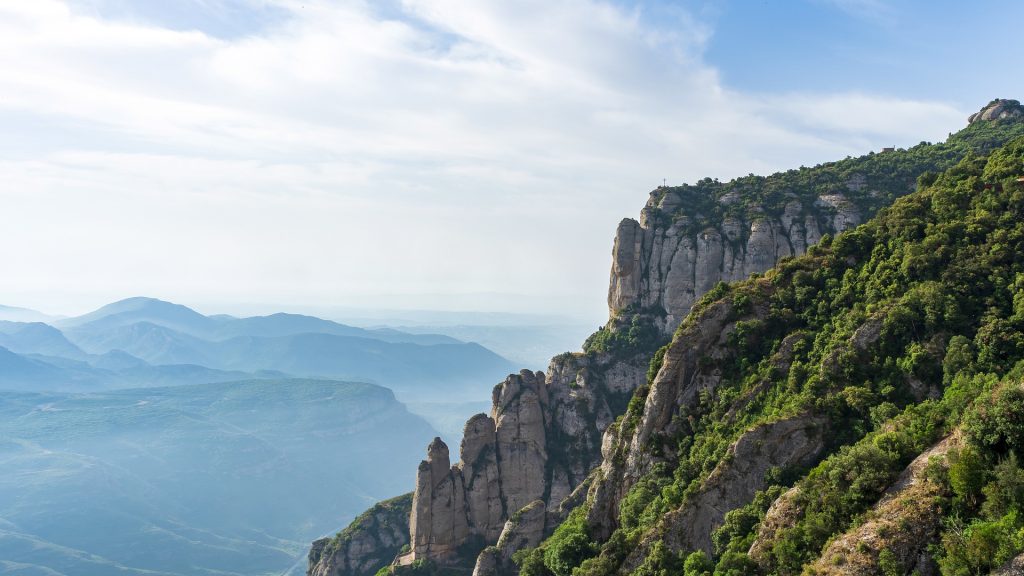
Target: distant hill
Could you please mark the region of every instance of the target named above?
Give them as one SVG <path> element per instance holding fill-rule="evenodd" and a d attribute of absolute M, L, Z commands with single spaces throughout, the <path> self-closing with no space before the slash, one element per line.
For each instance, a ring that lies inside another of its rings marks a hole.
<path fill-rule="evenodd" d="M 284 313 L 242 318 L 225 315 L 205 316 L 185 306 L 147 297 L 133 297 L 109 304 L 85 315 L 59 320 L 54 325 L 66 331 L 85 334 L 101 333 L 141 323 L 152 324 L 191 336 L 208 340 L 217 341 L 242 336 L 267 337 L 286 336 L 309 333 L 321 333 L 372 339 L 390 342 L 404 342 L 421 344 L 458 343 L 456 339 L 438 334 L 414 334 L 388 329 L 367 329 L 350 326 L 312 316 Z"/>
<path fill-rule="evenodd" d="M 152 298 L 140 297 L 133 297 L 106 305 L 90 313 L 80 316 L 57 321 L 54 325 L 62 329 L 70 329 L 86 327 L 91 332 L 145 322 L 169 328 L 189 334 L 204 334 L 213 329 L 219 324 L 218 320 L 203 315 L 185 306 Z"/>
<path fill-rule="evenodd" d="M 121 388 L 187 385 L 233 381 L 252 378 L 280 378 L 286 374 L 273 371 L 246 372 L 214 369 L 194 364 L 151 365 L 126 353 L 116 351 L 96 356 L 88 356 L 89 362 L 60 357 L 35 354 L 17 354 L 6 348 L 0 347 L 0 391 L 20 391 L 91 392 Z"/>
<path fill-rule="evenodd" d="M 18 574 L 92 576 L 157 574 L 170 576 L 267 574 L 283 572 L 303 554 L 306 540 L 338 528 L 338 522 L 409 484 L 422 447 L 435 433 L 423 420 L 407 412 L 388 390 L 374 385 L 308 380 L 267 380 L 82 394 L 0 392 L 0 522 L 0 573 L 19 565 Z"/>
<path fill-rule="evenodd" d="M 460 401 L 485 397 L 493 385 L 516 367 L 510 362 L 480 345 L 437 334 L 413 334 L 391 329 L 364 329 L 310 316 L 284 313 L 244 318 L 222 315 L 207 316 L 182 305 L 151 298 L 137 297 L 114 302 L 82 316 L 62 319 L 51 324 L 0 322 L 0 345 L 21 358 L 7 358 L 8 363 L 20 362 L 21 372 L 0 371 L 0 389 L 31 390 L 92 390 L 177 384 L 234 380 L 241 378 L 293 376 L 368 381 L 394 388 L 403 399 L 426 401 Z"/>
<path fill-rule="evenodd" d="M 82 359 L 86 358 L 87 354 L 67 339 L 61 331 L 47 324 L 40 322 L 22 322 L 0 321 L 0 345 L 14 352 L 18 352 L 59 356 L 67 358 Z"/>
<path fill-rule="evenodd" d="M 27 322 L 50 322 L 58 318 L 31 309 L 8 306 L 0 305 L 0 321 Z"/>

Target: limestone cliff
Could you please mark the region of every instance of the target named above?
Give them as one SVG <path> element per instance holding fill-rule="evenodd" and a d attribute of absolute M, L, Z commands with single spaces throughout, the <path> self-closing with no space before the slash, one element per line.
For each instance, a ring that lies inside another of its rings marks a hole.
<path fill-rule="evenodd" d="M 639 220 L 625 219 L 617 227 L 608 300 L 611 316 L 619 316 L 628 311 L 653 311 L 654 321 L 663 333 L 671 334 L 696 301 L 720 281 L 734 281 L 768 270 L 782 257 L 802 254 L 826 233 L 834 234 L 859 224 L 864 217 L 863 210 L 846 196 L 863 193 L 868 184 L 864 175 L 854 174 L 831 193 L 813 197 L 791 195 L 774 215 L 758 206 L 741 211 L 730 210 L 718 221 L 709 221 L 705 215 L 693 213 L 682 195 L 693 192 L 684 188 L 660 188 L 652 192 Z M 727 208 L 739 197 L 724 185 L 718 191 L 720 208 Z"/>
<path fill-rule="evenodd" d="M 522 544 L 536 545 L 547 531 L 563 517 L 559 505 L 586 477 L 599 460 L 599 436 L 617 413 L 627 394 L 638 385 L 643 373 L 637 368 L 605 357 L 565 354 L 553 360 L 547 374 L 525 370 L 494 387 L 492 414 L 474 416 L 466 424 L 458 462 L 451 466 L 447 446 L 436 438 L 419 468 L 410 524 L 411 550 L 398 560 L 401 565 L 424 559 L 439 563 L 471 565 L 485 545 L 492 545 L 505 562 Z M 493 563 L 483 563 L 482 573 Z"/>
<path fill-rule="evenodd" d="M 616 229 L 608 291 L 609 323 L 584 343 L 584 352 L 555 356 L 546 372 L 522 371 L 494 387 L 491 411 L 468 420 L 457 462 L 453 463 L 447 446 L 435 439 L 418 471 L 406 551 L 396 562 L 400 565 L 423 561 L 475 571 L 477 576 L 509 573 L 515 569 L 509 561 L 515 551 L 546 538 L 571 509 L 586 501 L 590 535 L 602 542 L 618 527 L 618 505 L 639 479 L 678 456 L 677 438 L 685 437 L 709 400 L 717 399 L 723 375 L 735 353 L 733 337 L 738 322 L 763 322 L 771 289 L 766 280 L 754 281 L 764 297 L 743 303 L 722 299 L 687 317 L 700 298 L 719 284 L 767 271 L 784 258 L 804 254 L 824 237 L 854 227 L 900 196 L 912 191 L 919 175 L 951 166 L 969 150 L 991 145 L 993 138 L 983 122 L 942 144 L 929 144 L 761 177 L 751 175 L 725 183 L 707 179 L 692 184 L 653 190 L 638 220 L 624 219 Z M 766 472 L 804 468 L 820 458 L 829 440 L 820 430 L 822 414 L 803 411 L 756 423 L 721 447 L 728 460 L 697 474 L 685 505 L 664 518 L 658 536 L 679 550 L 709 549 L 711 534 L 727 510 L 743 505 L 765 486 Z M 785 376 L 794 348 L 807 343 L 795 332 L 772 352 L 777 369 Z M 870 325 L 846 346 L 856 356 L 872 345 Z M 652 355 L 675 334 L 673 341 L 647 381 Z M 329 554 L 311 558 L 309 575 L 321 575 Z M 637 405 L 619 424 L 612 426 L 638 388 Z M 764 391 L 756 386 L 735 405 L 753 401 Z M 734 410 L 719 415 L 727 423 L 739 418 Z M 641 561 L 646 544 L 623 567 Z"/>

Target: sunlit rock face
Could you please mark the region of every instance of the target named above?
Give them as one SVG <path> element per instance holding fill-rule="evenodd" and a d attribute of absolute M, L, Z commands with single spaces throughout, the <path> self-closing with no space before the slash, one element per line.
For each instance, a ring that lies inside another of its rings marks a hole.
<path fill-rule="evenodd" d="M 689 214 L 673 189 L 663 188 L 653 192 L 639 220 L 625 219 L 618 226 L 614 246 L 608 298 L 611 317 L 623 316 L 627 311 L 648 312 L 664 334 L 671 334 L 699 298 L 721 281 L 734 281 L 769 270 L 783 257 L 803 254 L 826 233 L 834 234 L 859 225 L 864 215 L 842 191 L 821 195 L 811 202 L 794 197 L 785 203 L 781 213 L 773 216 L 755 207 L 747 210 L 747 217 L 727 216 L 718 222 L 694 230 L 695 215 Z M 843 187 L 858 192 L 865 186 L 864 178 L 855 176 Z M 717 202 L 728 205 L 738 200 L 727 192 Z"/>
<path fill-rule="evenodd" d="M 995 99 L 977 113 L 972 114 L 969 118 L 968 122 L 972 124 L 978 121 L 990 121 L 999 120 L 1016 117 L 1024 115 L 1024 109 L 1018 100 L 1004 99 Z"/>

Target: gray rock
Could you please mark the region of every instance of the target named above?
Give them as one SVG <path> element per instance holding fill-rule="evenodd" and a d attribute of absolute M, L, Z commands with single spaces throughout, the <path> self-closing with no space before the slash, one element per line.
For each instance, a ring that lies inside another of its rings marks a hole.
<path fill-rule="evenodd" d="M 681 508 L 669 514 L 666 523 L 669 532 L 665 542 L 676 550 L 702 550 L 711 555 L 713 551 L 711 535 L 724 521 L 725 512 L 745 505 L 753 499 L 757 491 L 766 488 L 766 476 L 769 469 L 808 465 L 818 459 L 824 447 L 821 427 L 826 419 L 804 416 L 799 416 L 752 428 L 731 445 L 724 459 L 714 470 L 696 495 Z"/>
<path fill-rule="evenodd" d="M 821 196 L 812 206 L 805 206 L 793 195 L 778 217 L 770 217 L 761 209 L 749 208 L 749 222 L 734 216 L 725 217 L 719 224 L 692 233 L 690 219 L 680 212 L 684 207 L 675 192 L 662 190 L 653 193 L 639 220 L 625 219 L 619 224 L 614 244 L 608 298 L 610 317 L 615 318 L 625 315 L 626 311 L 655 311 L 647 320 L 657 325 L 666 335 L 673 332 L 698 299 L 721 281 L 736 281 L 772 268 L 782 257 L 802 254 L 819 241 L 824 233 L 837 233 L 860 224 L 863 218 L 858 208 L 844 195 L 838 192 Z M 849 189 L 858 190 L 867 185 L 864 175 L 853 175 L 846 184 Z M 740 196 L 732 192 L 721 197 L 718 202 L 733 203 Z"/>
<path fill-rule="evenodd" d="M 498 576 L 515 574 L 517 570 L 511 558 L 517 551 L 538 546 L 546 535 L 545 529 L 547 516 L 545 503 L 541 500 L 536 500 L 514 514 L 506 523 L 496 545 L 489 547 L 478 556 L 473 572 L 473 576 Z"/>
<path fill-rule="evenodd" d="M 332 538 L 324 538 L 314 542 L 308 556 L 308 576 L 373 576 L 378 569 L 390 563 L 408 541 L 410 512 L 412 503 L 412 493 L 377 504 L 358 518 L 344 531 Z"/>
<path fill-rule="evenodd" d="M 1014 558 L 1003 566 L 992 572 L 990 576 L 1024 576 L 1024 553 Z"/>
<path fill-rule="evenodd" d="M 1014 117 L 1024 114 L 1024 110 L 1019 101 L 1006 99 L 996 99 L 987 105 L 978 112 L 969 117 L 968 122 L 972 124 L 978 121 L 991 121 Z"/>

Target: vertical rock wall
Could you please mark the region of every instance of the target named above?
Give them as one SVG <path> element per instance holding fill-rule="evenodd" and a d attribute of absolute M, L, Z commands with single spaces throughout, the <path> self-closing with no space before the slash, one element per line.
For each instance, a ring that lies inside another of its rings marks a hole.
<path fill-rule="evenodd" d="M 747 219 L 728 216 L 718 223 L 694 232 L 694 220 L 681 207 L 681 200 L 672 189 L 663 188 L 653 191 L 639 221 L 624 218 L 617 228 L 609 286 L 608 305 L 613 318 L 627 311 L 653 311 L 658 327 L 666 334 L 672 333 L 696 301 L 720 281 L 736 281 L 772 268 L 782 257 L 802 254 L 821 239 L 823 233 L 836 233 L 860 224 L 862 216 L 856 206 L 840 193 L 824 195 L 808 206 L 795 198 L 788 201 L 779 215 L 771 216 L 756 209 L 749 210 L 755 215 Z M 735 200 L 725 195 L 718 201 L 728 203 Z M 846 186 L 856 188 L 860 181 L 851 180 Z"/>
<path fill-rule="evenodd" d="M 448 447 L 436 438 L 419 468 L 410 524 L 410 551 L 396 560 L 401 565 L 424 559 L 442 564 L 470 566 L 476 560 L 476 576 L 508 573 L 514 569 L 508 559 L 521 546 L 534 546 L 564 518 L 563 501 L 585 497 L 586 489 L 579 489 L 590 472 L 602 464 L 602 434 L 624 408 L 632 392 L 644 382 L 652 350 L 642 350 L 629 359 L 603 354 L 564 354 L 553 359 L 547 373 L 524 370 L 494 387 L 491 414 L 479 414 L 467 421 L 457 464 L 451 465 Z M 616 230 L 609 287 L 610 329 L 634 314 L 641 314 L 665 335 L 672 334 L 697 300 L 720 281 L 737 280 L 772 267 L 781 257 L 803 253 L 826 233 L 837 232 L 859 223 L 862 216 L 842 194 L 829 194 L 808 205 L 793 197 L 777 217 L 754 210 L 755 218 L 727 217 L 694 233 L 693 218 L 687 215 L 680 197 L 669 188 L 653 191 L 639 221 L 625 218 Z M 617 497 L 627 484 L 604 483 L 598 493 L 598 508 L 610 517 Z M 709 346 L 727 331 L 721 326 L 705 333 Z M 732 192 L 717 200 L 724 204 L 738 200 Z M 644 463 L 630 462 L 637 474 Z"/>

